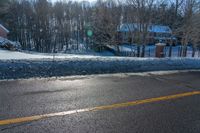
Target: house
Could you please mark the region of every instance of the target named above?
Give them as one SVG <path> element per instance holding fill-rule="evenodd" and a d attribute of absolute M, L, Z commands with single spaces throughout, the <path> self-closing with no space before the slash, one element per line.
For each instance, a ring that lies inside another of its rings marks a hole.
<path fill-rule="evenodd" d="M 9 30 L 5 28 L 1 23 L 0 25 L 0 37 L 7 38 L 7 36 L 9 32 Z"/>
<path fill-rule="evenodd" d="M 171 28 L 169 26 L 157 25 L 150 25 L 148 26 L 147 27 L 147 33 L 148 31 L 147 38 L 147 43 L 150 44 L 154 44 L 160 42 L 167 43 L 171 43 L 171 42 L 175 43 L 176 42 L 176 38 L 173 36 Z M 119 33 L 118 37 L 119 37 L 121 41 L 119 42 L 124 43 L 137 43 L 138 38 L 137 35 L 138 32 L 136 31 L 143 31 L 142 28 L 138 28 L 141 26 L 139 24 L 133 23 L 131 24 L 121 24 L 118 28 L 118 33 Z"/>
<path fill-rule="evenodd" d="M 87 8 L 91 7 L 91 3 L 88 1 L 81 1 L 80 3 L 82 7 L 83 8 Z"/>

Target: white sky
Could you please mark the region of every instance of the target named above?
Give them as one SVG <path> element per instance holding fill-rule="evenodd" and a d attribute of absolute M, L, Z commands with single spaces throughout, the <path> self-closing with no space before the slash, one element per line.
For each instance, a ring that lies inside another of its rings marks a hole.
<path fill-rule="evenodd" d="M 71 0 L 74 1 L 80 1 L 78 2 L 82 1 L 86 1 L 93 2 L 97 0 Z M 69 1 L 67 0 L 48 0 L 53 2 L 60 1 Z"/>

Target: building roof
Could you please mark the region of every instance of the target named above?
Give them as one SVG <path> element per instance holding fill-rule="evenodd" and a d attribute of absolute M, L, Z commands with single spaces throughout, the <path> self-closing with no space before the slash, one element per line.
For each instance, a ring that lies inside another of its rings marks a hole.
<path fill-rule="evenodd" d="M 9 33 L 9 30 L 5 28 L 1 23 L 0 26 L 0 27 L 5 30 L 5 32 Z"/>
<path fill-rule="evenodd" d="M 172 31 L 170 27 L 169 26 L 159 25 L 150 25 L 148 26 L 148 30 L 149 32 L 164 33 L 172 33 Z M 139 29 L 139 24 L 133 23 L 131 24 L 121 24 L 118 30 L 118 31 L 125 32 L 134 31 Z"/>
<path fill-rule="evenodd" d="M 170 27 L 169 26 L 155 25 L 151 25 L 149 28 L 150 33 L 151 32 L 164 33 L 172 33 L 172 31 Z"/>

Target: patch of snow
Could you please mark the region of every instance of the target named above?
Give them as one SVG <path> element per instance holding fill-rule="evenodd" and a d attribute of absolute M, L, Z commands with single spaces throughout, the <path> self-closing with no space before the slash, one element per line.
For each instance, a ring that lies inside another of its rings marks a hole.
<path fill-rule="evenodd" d="M 52 58 L 61 59 L 78 58 L 96 58 L 98 56 L 113 56 L 113 54 L 108 51 L 105 51 L 101 53 L 89 52 L 90 53 L 84 52 L 77 52 L 77 55 L 76 53 L 75 55 L 76 51 L 72 51 L 73 54 L 66 54 L 62 53 L 50 54 L 43 53 L 31 52 L 26 52 L 12 51 L 0 49 L 0 60 L 21 60 L 38 59 L 54 59 Z"/>
<path fill-rule="evenodd" d="M 148 26 L 148 30 L 149 32 L 164 33 L 170 33 L 171 35 L 172 31 L 169 26 L 159 25 L 150 25 Z M 118 31 L 123 32 L 132 32 L 136 30 L 138 31 L 140 26 L 139 24 L 135 23 L 129 23 L 127 24 L 121 24 L 118 30 Z"/>
<path fill-rule="evenodd" d="M 19 42 L 17 42 L 11 41 L 5 38 L 0 37 L 0 47 L 6 47 L 4 46 L 9 45 L 11 49 L 11 47 L 12 45 L 12 48 L 21 49 L 21 46 Z"/>
<path fill-rule="evenodd" d="M 0 79 L 14 79 L 19 78 L 42 77 L 60 76 L 79 75 L 97 74 L 110 73 L 116 73 L 139 72 L 154 71 L 175 70 L 198 69 L 200 69 L 200 59 L 196 58 L 165 58 L 161 59 L 155 58 L 144 58 L 122 57 L 113 57 L 81 55 L 57 55 L 57 59 L 53 60 L 52 56 L 40 54 L 34 55 L 23 53 L 13 52 L 19 55 L 19 57 L 12 57 L 8 60 L 0 60 Z M 26 59 L 23 59 L 22 56 L 25 56 Z M 13 58 L 17 58 L 18 60 L 14 59 Z"/>
<path fill-rule="evenodd" d="M 154 71 L 175 70 L 198 69 L 200 69 L 200 58 L 161 58 L 163 59 L 155 58 L 144 58 L 126 57 L 104 56 L 83 55 L 61 54 L 49 54 L 29 53 L 15 52 L 4 50 L 0 50 L 0 79 L 14 79 L 19 78 L 42 77 L 60 76 L 77 75 L 99 74 L 110 73 L 118 73 L 139 72 Z"/>
<path fill-rule="evenodd" d="M 155 25 L 150 25 L 148 30 L 150 31 L 148 32 L 164 33 L 172 33 L 172 31 L 169 26 Z"/>

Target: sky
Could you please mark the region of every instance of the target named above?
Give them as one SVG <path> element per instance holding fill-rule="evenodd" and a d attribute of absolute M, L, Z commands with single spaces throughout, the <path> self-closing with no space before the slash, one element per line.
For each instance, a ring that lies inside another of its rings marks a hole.
<path fill-rule="evenodd" d="M 78 2 L 85 1 L 93 2 L 97 0 L 71 0 L 74 1 L 80 1 Z M 60 1 L 64 1 L 62 0 L 48 0 L 53 2 Z M 66 1 L 67 1 L 68 0 L 66 0 Z"/>

